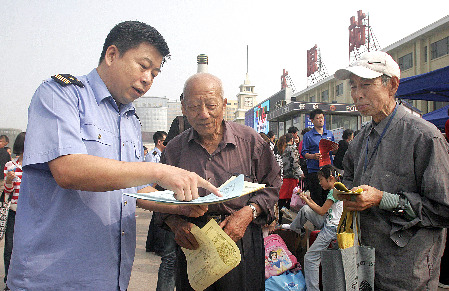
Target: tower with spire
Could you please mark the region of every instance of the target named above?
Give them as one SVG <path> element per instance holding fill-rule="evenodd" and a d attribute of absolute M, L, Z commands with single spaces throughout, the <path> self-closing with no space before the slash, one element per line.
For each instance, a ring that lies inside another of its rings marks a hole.
<path fill-rule="evenodd" d="M 245 112 L 251 109 L 255 106 L 257 102 L 256 102 L 258 94 L 255 92 L 254 87 L 251 83 L 249 79 L 248 68 L 248 45 L 247 48 L 247 68 L 246 77 L 243 83 L 239 87 L 240 89 L 238 94 L 236 95 L 237 99 L 237 109 L 235 112 L 235 117 L 234 121 L 241 124 L 245 124 Z"/>

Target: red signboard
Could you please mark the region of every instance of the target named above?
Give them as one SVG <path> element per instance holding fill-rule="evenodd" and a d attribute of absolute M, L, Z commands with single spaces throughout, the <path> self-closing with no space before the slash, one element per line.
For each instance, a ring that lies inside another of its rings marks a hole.
<path fill-rule="evenodd" d="M 287 86 L 287 81 L 286 77 L 288 76 L 288 70 L 287 72 L 284 68 L 283 70 L 283 74 L 281 76 L 281 90 L 286 88 Z"/>
<path fill-rule="evenodd" d="M 366 17 L 365 13 L 363 13 L 361 9 L 357 12 L 357 16 L 358 18 L 356 22 L 354 15 L 350 18 L 349 35 L 349 52 L 352 52 L 355 48 L 359 48 L 366 43 L 366 26 L 363 21 Z"/>
<path fill-rule="evenodd" d="M 314 47 L 309 50 L 307 50 L 307 78 L 318 70 L 318 66 L 317 61 L 318 60 L 317 55 L 317 45 L 314 46 Z"/>

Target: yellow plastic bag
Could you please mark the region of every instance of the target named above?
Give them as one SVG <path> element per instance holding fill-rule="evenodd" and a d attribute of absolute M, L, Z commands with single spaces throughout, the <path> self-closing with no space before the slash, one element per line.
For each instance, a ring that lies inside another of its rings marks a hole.
<path fill-rule="evenodd" d="M 340 219 L 340 220 L 337 233 L 337 237 L 338 245 L 340 249 L 345 249 L 354 246 L 355 236 L 353 228 L 353 215 L 356 215 L 356 213 L 350 211 L 346 211 L 344 210 Z"/>

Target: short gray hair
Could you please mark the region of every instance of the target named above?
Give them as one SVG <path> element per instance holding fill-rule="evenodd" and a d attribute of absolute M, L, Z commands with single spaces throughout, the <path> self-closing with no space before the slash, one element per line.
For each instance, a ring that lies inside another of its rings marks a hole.
<path fill-rule="evenodd" d="M 392 77 L 391 77 L 387 75 L 383 74 L 381 77 L 381 82 L 383 86 L 387 86 L 390 82 Z"/>

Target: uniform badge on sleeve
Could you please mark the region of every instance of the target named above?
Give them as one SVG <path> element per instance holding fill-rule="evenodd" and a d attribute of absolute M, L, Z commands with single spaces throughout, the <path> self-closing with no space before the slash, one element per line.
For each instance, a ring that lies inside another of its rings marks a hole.
<path fill-rule="evenodd" d="M 51 78 L 61 85 L 63 86 L 72 85 L 70 84 L 76 85 L 82 88 L 84 87 L 84 84 L 75 77 L 69 74 L 56 74 L 58 75 L 51 76 Z"/>

